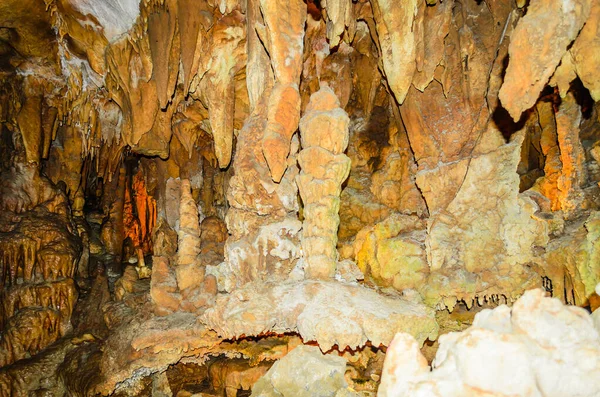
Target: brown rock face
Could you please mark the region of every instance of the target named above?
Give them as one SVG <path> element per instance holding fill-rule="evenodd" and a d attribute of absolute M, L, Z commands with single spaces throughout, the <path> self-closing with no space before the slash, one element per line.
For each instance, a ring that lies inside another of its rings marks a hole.
<path fill-rule="evenodd" d="M 0 325 L 2 332 L 0 347 L 0 368 L 36 354 L 71 330 L 70 320 L 78 294 L 73 281 L 81 251 L 81 241 L 74 233 L 65 195 L 44 177 L 39 175 L 34 165 L 19 165 L 11 172 L 1 173 L 0 178 L 3 193 L 0 199 L 0 207 L 3 212 L 0 222 L 0 281 L 1 293 Z M 36 194 L 19 196 L 29 189 Z M 24 188 L 15 190 L 20 184 Z"/>
<path fill-rule="evenodd" d="M 588 0 L 574 0 L 565 2 L 543 1 L 538 1 L 531 4 L 526 15 L 518 23 L 513 34 L 509 48 L 509 55 L 515 62 L 509 62 L 504 81 L 499 96 L 504 106 L 515 120 L 519 119 L 522 113 L 534 105 L 540 93 L 552 75 L 566 51 L 568 46 L 577 36 L 589 16 L 592 2 Z"/>
<path fill-rule="evenodd" d="M 387 78 L 389 86 L 398 102 L 403 103 L 410 87 L 416 67 L 416 48 L 414 23 L 417 12 L 417 0 L 394 1 L 388 0 L 377 0 L 371 2 L 381 49 L 381 55 L 383 63 L 383 70 Z"/>

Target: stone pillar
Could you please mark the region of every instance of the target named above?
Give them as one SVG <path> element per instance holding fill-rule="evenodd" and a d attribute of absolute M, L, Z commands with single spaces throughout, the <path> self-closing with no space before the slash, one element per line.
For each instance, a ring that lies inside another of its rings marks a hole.
<path fill-rule="evenodd" d="M 189 288 L 199 287 L 204 282 L 204 267 L 200 265 L 199 257 L 200 251 L 200 227 L 197 207 L 191 193 L 191 189 L 189 180 L 182 180 L 181 185 L 180 218 L 180 224 L 178 232 L 178 245 L 176 275 L 179 288 L 182 292 Z"/>
<path fill-rule="evenodd" d="M 123 211 L 125 200 L 126 176 L 126 170 L 124 164 L 121 164 L 118 179 L 112 183 L 111 188 L 116 189 L 105 191 L 109 208 L 105 208 L 105 212 L 108 212 L 108 220 L 102 225 L 101 238 L 107 252 L 112 256 L 112 260 L 108 267 L 108 274 L 112 276 L 117 276 L 121 274 L 121 259 L 124 236 Z"/>
<path fill-rule="evenodd" d="M 305 114 L 300 122 L 302 149 L 298 157 L 301 172 L 296 179 L 304 206 L 303 236 L 301 242 L 306 263 L 305 272 L 307 278 L 325 279 L 333 276 L 336 270 L 337 254 L 337 232 L 339 225 L 339 213 L 341 185 L 348 176 L 350 169 L 351 161 L 344 153 L 348 145 L 349 135 L 349 117 L 340 106 L 339 100 L 330 88 L 324 87 L 312 95 Z"/>
<path fill-rule="evenodd" d="M 227 213 L 226 221 L 229 234 L 225 247 L 225 262 L 208 270 L 218 278 L 219 289 L 229 291 L 255 280 L 281 281 L 286 280 L 293 269 L 300 254 L 298 235 L 302 225 L 298 218 L 297 186 L 294 182 L 298 171 L 296 164 L 296 155 L 299 144 L 296 138 L 292 139 L 292 144 L 285 172 L 279 184 L 274 182 L 262 152 L 261 139 L 267 123 L 265 102 L 270 93 L 270 87 L 259 100 L 252 115 L 248 118 L 239 134 L 236 152 L 233 164 L 234 176 L 230 179 L 227 197 L 230 207 Z"/>
<path fill-rule="evenodd" d="M 237 137 L 237 145 L 232 166 L 233 175 L 229 182 L 227 197 L 229 204 L 226 220 L 229 236 L 225 245 L 225 261 L 217 266 L 207 266 L 208 273 L 216 276 L 220 290 L 230 291 L 252 281 L 284 281 L 288 279 L 300 255 L 299 236 L 301 224 L 297 216 L 298 204 L 295 178 L 298 172 L 296 158 L 299 142 L 294 134 L 297 128 L 300 106 L 298 87 L 302 66 L 302 53 L 306 6 L 301 0 L 287 1 L 248 0 L 247 8 L 248 66 L 246 70 L 251 113 Z"/>
<path fill-rule="evenodd" d="M 559 196 L 559 200 L 562 210 L 566 212 L 568 216 L 572 216 L 582 204 L 584 200 L 584 195 L 581 187 L 584 183 L 586 179 L 585 152 L 580 139 L 580 125 L 582 116 L 580 107 L 572 93 L 570 93 L 563 99 L 556 116 L 556 124 L 558 144 L 560 151 L 560 158 L 562 165 L 562 171 L 557 181 L 557 185 Z"/>

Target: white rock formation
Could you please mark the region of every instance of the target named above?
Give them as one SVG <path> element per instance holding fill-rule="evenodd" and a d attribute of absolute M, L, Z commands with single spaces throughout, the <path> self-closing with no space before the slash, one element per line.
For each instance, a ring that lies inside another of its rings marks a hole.
<path fill-rule="evenodd" d="M 130 29 L 136 20 L 139 14 L 139 0 L 70 0 L 69 2 L 80 12 L 85 15 L 91 15 L 96 18 L 103 28 L 105 37 L 110 41 L 116 38 Z"/>
<path fill-rule="evenodd" d="M 473 325 L 465 331 L 440 336 L 440 347 L 430 370 L 415 340 L 407 334 L 397 334 L 387 352 L 378 396 L 442 397 L 475 396 L 516 396 L 559 397 L 570 396 L 591 397 L 600 395 L 600 336 L 591 318 L 584 309 L 564 305 L 557 299 L 545 297 L 543 290 L 529 290 L 510 308 L 504 304 L 493 310 L 486 309 L 476 315 Z"/>
<path fill-rule="evenodd" d="M 253 386 L 252 397 L 269 397 L 273 396 L 292 397 L 332 396 L 347 389 L 347 385 L 344 375 L 346 368 L 346 359 L 335 355 L 325 355 L 315 346 L 302 345 L 297 347 L 284 357 L 276 362 L 267 373 Z"/>
<path fill-rule="evenodd" d="M 296 332 L 301 335 L 304 341 L 316 341 L 324 352 L 337 345 L 340 351 L 347 347 L 354 349 L 364 346 L 369 340 L 373 346 L 389 345 L 395 333 L 401 331 L 409 333 L 419 341 L 419 346 L 427 339 L 434 340 L 437 335 L 438 328 L 433 311 L 422 304 L 383 295 L 365 287 L 338 282 L 308 281 L 301 282 L 281 282 L 275 283 L 251 282 L 227 295 L 219 295 L 215 305 L 204 313 L 202 321 L 224 338 L 233 338 L 239 335 L 256 336 L 274 332 L 279 334 L 287 332 Z"/>

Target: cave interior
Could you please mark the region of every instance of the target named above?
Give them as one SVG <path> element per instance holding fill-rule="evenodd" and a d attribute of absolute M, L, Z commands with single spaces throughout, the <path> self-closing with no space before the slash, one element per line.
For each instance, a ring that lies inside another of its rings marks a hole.
<path fill-rule="evenodd" d="M 0 397 L 122 396 L 405 397 L 600 397 L 600 246 L 600 0 L 0 0 Z"/>

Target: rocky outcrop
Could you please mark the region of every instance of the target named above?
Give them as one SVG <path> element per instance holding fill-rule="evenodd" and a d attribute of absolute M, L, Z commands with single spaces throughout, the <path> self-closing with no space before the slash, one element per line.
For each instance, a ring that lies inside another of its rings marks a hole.
<path fill-rule="evenodd" d="M 419 351 L 418 345 L 412 337 L 406 334 L 397 334 L 387 352 L 378 396 L 481 396 L 493 394 L 554 396 L 572 395 L 595 396 L 600 392 L 600 381 L 591 374 L 599 371 L 599 331 L 595 329 L 589 314 L 580 308 L 565 306 L 558 300 L 545 297 L 541 289 L 526 292 L 511 308 L 503 305 L 493 310 L 485 310 L 476 315 L 473 325 L 465 331 L 440 336 L 440 345 L 432 370 Z"/>
<path fill-rule="evenodd" d="M 267 284 L 259 282 L 251 283 L 231 294 L 220 296 L 213 307 L 205 313 L 203 320 L 222 337 L 229 338 L 242 334 L 256 336 L 272 332 L 278 333 L 297 332 L 306 341 L 316 341 L 323 351 L 327 351 L 336 346 L 340 351 L 347 347 L 353 350 L 362 347 L 368 342 L 375 346 L 388 345 L 397 331 L 404 330 L 421 342 L 437 337 L 438 326 L 433 316 L 433 311 L 421 304 L 404 299 L 382 295 L 370 289 L 361 286 L 332 281 L 304 281 L 275 284 Z"/>
<path fill-rule="evenodd" d="M 268 396 L 277 395 L 285 397 L 291 396 L 306 397 L 318 395 L 339 395 L 340 391 L 347 390 L 347 383 L 344 377 L 347 362 L 344 358 L 333 355 L 324 355 L 317 347 L 301 345 L 297 347 L 273 365 L 265 375 L 257 381 L 252 390 L 252 396 Z"/>

